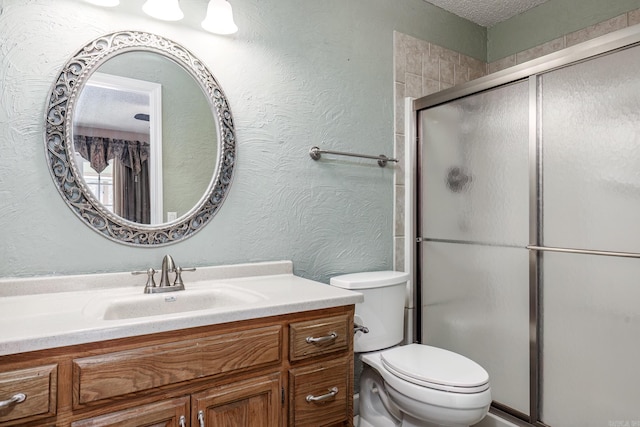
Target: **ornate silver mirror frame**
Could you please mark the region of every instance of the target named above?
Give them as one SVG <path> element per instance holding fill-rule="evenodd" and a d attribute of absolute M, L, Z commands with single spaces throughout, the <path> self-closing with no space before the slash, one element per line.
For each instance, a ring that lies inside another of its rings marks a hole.
<path fill-rule="evenodd" d="M 219 210 L 230 187 L 236 155 L 235 131 L 231 112 L 226 98 L 216 79 L 201 61 L 179 44 L 157 35 L 143 32 L 129 31 L 114 33 L 99 37 L 83 47 L 66 63 L 53 85 L 48 98 L 45 114 L 45 141 L 46 155 L 51 174 L 58 190 L 69 207 L 88 226 L 105 237 L 123 244 L 146 247 L 171 244 L 186 238 L 203 228 Z M 176 62 L 193 76 L 208 99 L 217 123 L 218 156 L 216 169 L 208 189 L 198 203 L 186 214 L 172 222 L 155 225 L 140 224 L 126 220 L 106 209 L 96 198 L 86 184 L 74 160 L 73 129 L 74 106 L 83 87 L 96 68 L 110 58 L 128 51 L 144 51 L 158 53 Z"/>

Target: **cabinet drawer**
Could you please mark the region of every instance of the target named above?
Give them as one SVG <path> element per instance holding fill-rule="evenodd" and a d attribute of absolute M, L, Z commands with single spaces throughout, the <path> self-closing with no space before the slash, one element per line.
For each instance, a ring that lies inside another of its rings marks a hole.
<path fill-rule="evenodd" d="M 86 403 L 203 377 L 231 372 L 267 364 L 280 362 L 281 325 L 267 327 L 218 335 L 213 337 L 194 339 L 89 357 L 73 359 L 74 405 Z"/>
<path fill-rule="evenodd" d="M 290 324 L 290 361 L 296 361 L 309 357 L 337 351 L 344 351 L 348 349 L 349 333 L 353 334 L 349 327 L 351 318 L 347 315 L 341 315 L 332 317 L 293 323 Z"/>
<path fill-rule="evenodd" d="M 0 401 L 8 400 L 21 393 L 25 395 L 25 399 L 19 403 L 13 403 L 0 411 L 0 422 L 6 422 L 20 420 L 24 422 L 31 420 L 55 416 L 56 408 L 57 364 L 33 368 L 9 371 L 0 373 Z"/>
<path fill-rule="evenodd" d="M 318 427 L 338 423 L 349 419 L 351 413 L 349 402 L 351 392 L 350 381 L 350 371 L 351 361 L 345 357 L 340 360 L 315 364 L 307 367 L 292 369 L 289 374 L 290 396 L 290 404 L 289 425 L 297 427 L 310 426 Z"/>

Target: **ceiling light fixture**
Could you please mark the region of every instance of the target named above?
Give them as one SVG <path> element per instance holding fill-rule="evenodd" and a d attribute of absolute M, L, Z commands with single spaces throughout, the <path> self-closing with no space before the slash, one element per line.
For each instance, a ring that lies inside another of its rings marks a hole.
<path fill-rule="evenodd" d="M 210 0 L 207 9 L 207 14 L 201 25 L 205 30 L 213 33 L 225 35 L 232 34 L 238 31 L 238 28 L 233 19 L 232 7 L 227 0 Z"/>
<path fill-rule="evenodd" d="M 184 14 L 180 8 L 178 0 L 147 0 L 144 4 L 142 8 L 146 14 L 157 19 L 168 21 L 176 21 L 181 20 L 184 16 Z"/>
<path fill-rule="evenodd" d="M 88 3 L 93 4 L 98 6 L 113 7 L 118 6 L 120 2 L 119 0 L 84 0 Z"/>

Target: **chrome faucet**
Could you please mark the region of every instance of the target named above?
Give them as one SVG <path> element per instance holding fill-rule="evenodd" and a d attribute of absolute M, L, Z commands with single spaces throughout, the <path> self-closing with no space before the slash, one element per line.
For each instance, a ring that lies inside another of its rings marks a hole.
<path fill-rule="evenodd" d="M 144 293 L 149 294 L 185 290 L 185 288 L 181 275 L 183 271 L 195 271 L 197 268 L 190 268 L 176 267 L 174 260 L 170 255 L 165 255 L 162 262 L 160 284 L 156 285 L 154 278 L 155 271 L 152 267 L 144 271 L 135 271 L 131 274 L 148 274 L 147 282 L 145 286 Z M 169 273 L 175 273 L 175 278 L 173 284 L 171 282 L 169 278 Z"/>

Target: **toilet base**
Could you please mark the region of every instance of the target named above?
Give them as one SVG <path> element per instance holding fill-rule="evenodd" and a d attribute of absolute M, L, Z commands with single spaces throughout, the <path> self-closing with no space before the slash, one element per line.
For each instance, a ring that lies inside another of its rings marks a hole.
<path fill-rule="evenodd" d="M 376 391 L 366 396 L 360 394 L 359 399 L 359 411 L 358 422 L 353 424 L 356 427 L 470 427 L 456 424 L 445 425 L 430 423 L 423 420 L 416 419 L 405 413 L 397 412 L 393 417 L 383 403 L 380 395 L 380 391 L 385 388 L 383 380 L 377 372 L 366 364 L 361 377 L 361 390 L 371 389 Z"/>
<path fill-rule="evenodd" d="M 431 423 L 421 420 L 415 419 L 410 416 L 405 414 L 401 423 L 401 427 L 470 427 L 467 425 L 462 425 L 450 424 L 446 425 Z"/>
<path fill-rule="evenodd" d="M 354 427 L 379 427 L 371 423 L 365 419 L 360 418 L 359 423 L 355 424 L 354 423 Z M 394 426 L 396 426 L 395 424 Z"/>
<path fill-rule="evenodd" d="M 468 427 L 482 419 L 487 413 L 490 402 L 490 393 L 488 389 L 484 392 L 481 401 L 484 406 L 479 407 L 462 405 L 454 408 L 449 408 L 422 401 L 418 402 L 403 393 L 398 392 L 391 383 L 387 384 L 378 370 L 383 368 L 379 359 L 379 354 L 371 353 L 364 358 L 363 369 L 360 380 L 359 407 L 359 413 L 360 421 L 358 427 Z M 425 392 L 429 389 L 421 390 L 421 392 Z"/>
<path fill-rule="evenodd" d="M 445 426 L 441 424 L 437 424 L 429 423 L 425 421 L 417 420 L 411 420 L 410 417 L 405 416 L 399 424 L 389 420 L 385 419 L 384 420 L 377 418 L 378 424 L 373 424 L 367 420 L 359 416 L 354 419 L 353 426 L 356 427 L 422 427 L 470 427 L 468 426 Z"/>
<path fill-rule="evenodd" d="M 359 414 L 359 423 L 357 427 L 401 427 L 399 419 L 401 415 L 392 416 L 385 406 L 381 398 L 379 391 L 384 389 L 384 381 L 374 369 L 365 364 L 360 379 Z M 372 392 L 363 394 L 362 392 L 368 390 Z"/>
<path fill-rule="evenodd" d="M 403 419 L 401 424 L 391 423 L 393 424 L 388 424 L 388 420 L 381 421 L 382 424 L 373 424 L 359 416 L 355 416 L 353 426 L 356 427 L 386 427 L 387 425 L 397 427 L 459 427 L 457 426 L 442 426 L 444 425 L 430 423 L 418 420 L 413 421 L 406 417 Z M 458 426 L 461 427 L 469 427 L 467 426 Z"/>

